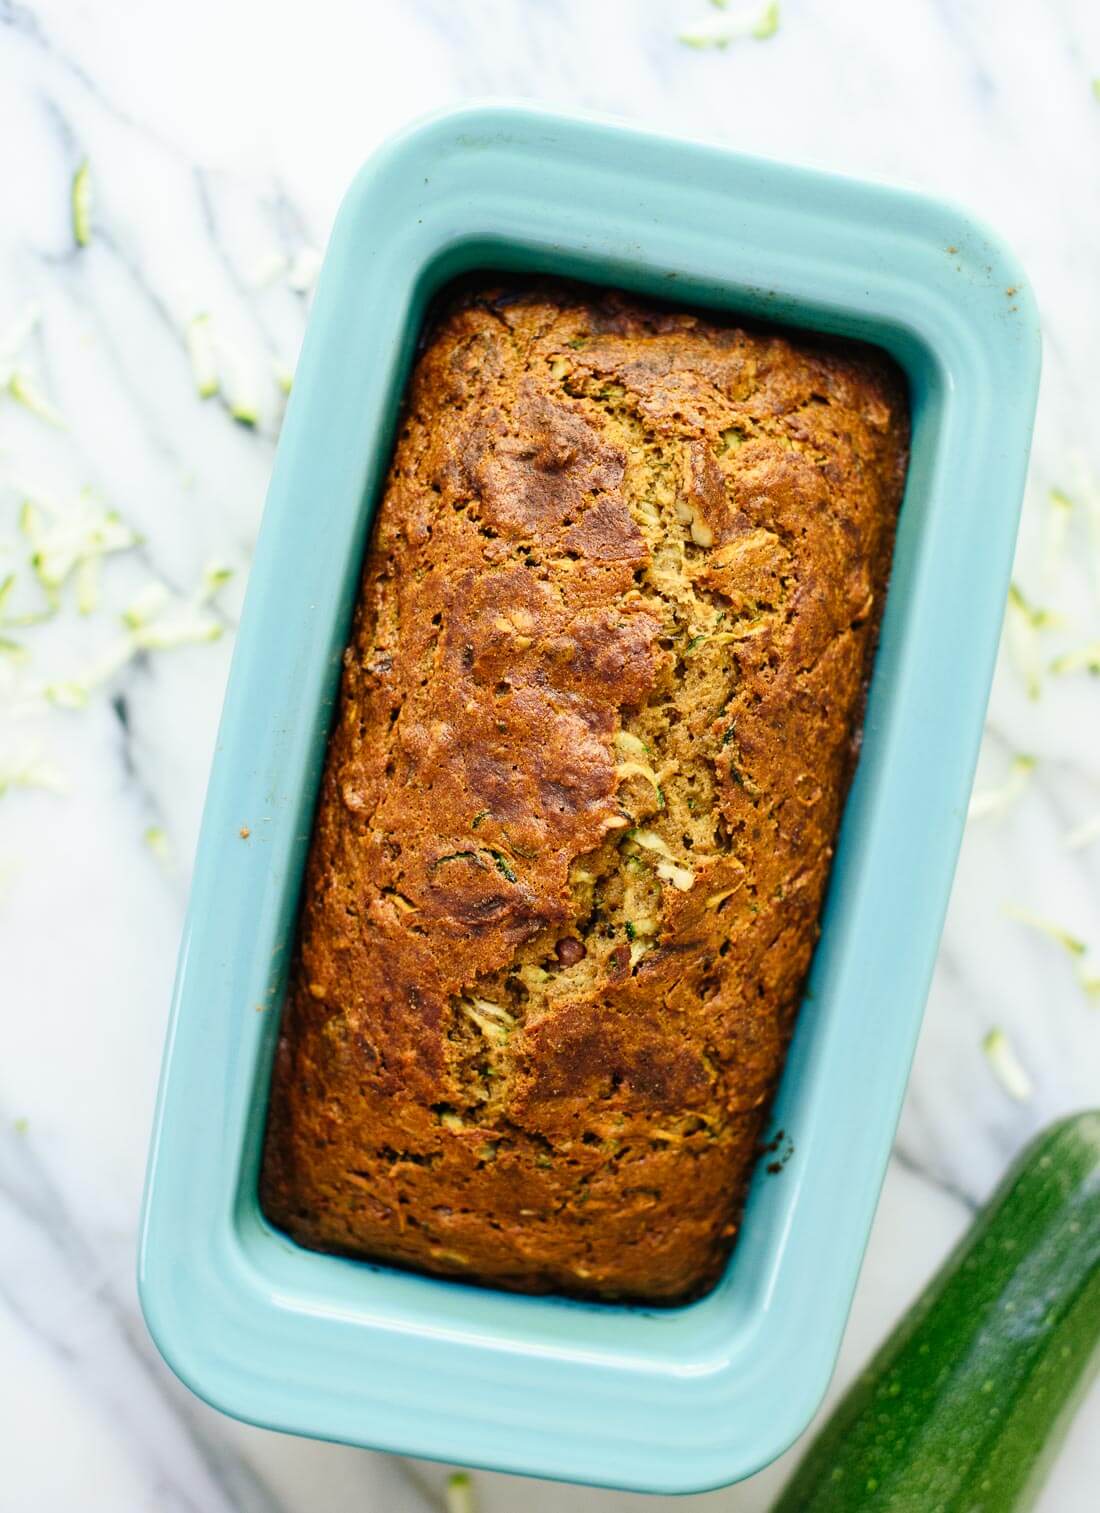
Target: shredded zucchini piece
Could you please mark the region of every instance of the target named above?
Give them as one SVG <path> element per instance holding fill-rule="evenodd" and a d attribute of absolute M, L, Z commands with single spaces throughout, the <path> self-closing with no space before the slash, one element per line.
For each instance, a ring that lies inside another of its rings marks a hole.
<path fill-rule="evenodd" d="M 76 709 L 85 707 L 88 701 L 88 689 L 86 685 L 75 681 L 61 681 L 45 685 L 43 693 L 48 702 L 59 708 Z"/>
<path fill-rule="evenodd" d="M 1006 916 L 1030 927 L 1035 930 L 1048 936 L 1074 957 L 1079 958 L 1086 954 L 1087 948 L 1083 941 L 1056 923 L 1023 908 L 1012 904 L 1008 904 L 1003 907 Z"/>
<path fill-rule="evenodd" d="M 1045 578 L 1052 582 L 1059 573 L 1064 556 L 1069 523 L 1074 507 L 1074 499 L 1059 487 L 1051 487 L 1048 492 L 1049 509 L 1044 535 L 1043 565 Z"/>
<path fill-rule="evenodd" d="M 254 287 L 259 288 L 267 286 L 284 275 L 287 270 L 288 264 L 286 256 L 277 249 L 271 248 L 261 255 L 253 266 L 248 281 Z"/>
<path fill-rule="evenodd" d="M 217 394 L 220 386 L 217 361 L 213 337 L 212 318 L 208 312 L 200 312 L 189 321 L 185 333 L 186 345 L 197 395 L 204 400 Z"/>
<path fill-rule="evenodd" d="M 627 730 L 621 730 L 616 734 L 614 739 L 616 747 L 623 755 L 636 758 L 642 758 L 649 755 L 649 750 L 645 743 L 637 736 Z"/>
<path fill-rule="evenodd" d="M 198 602 L 208 603 L 234 576 L 234 568 L 215 561 L 207 564 L 203 569 L 197 594 Z"/>
<path fill-rule="evenodd" d="M 1024 682 L 1029 698 L 1037 699 L 1041 693 L 1042 667 L 1039 639 L 1041 633 L 1058 625 L 1058 617 L 1048 610 L 1031 605 L 1017 585 L 1012 583 L 1008 594 L 1005 631 L 1009 652 Z"/>
<path fill-rule="evenodd" d="M 77 607 L 80 615 L 87 615 L 93 612 L 98 605 L 101 556 L 84 557 L 76 566 L 76 577 Z"/>
<path fill-rule="evenodd" d="M 165 829 L 158 825 L 149 825 L 143 833 L 143 841 L 153 855 L 162 865 L 167 866 L 172 862 L 172 849 Z"/>
<path fill-rule="evenodd" d="M 1050 672 L 1058 677 L 1080 671 L 1085 671 L 1094 676 L 1100 675 L 1100 639 L 1057 657 L 1050 663 Z"/>
<path fill-rule="evenodd" d="M 446 1513 L 477 1513 L 472 1481 L 468 1473 L 461 1471 L 452 1473 L 448 1478 L 445 1491 Z"/>
<path fill-rule="evenodd" d="M 32 547 L 31 564 L 39 583 L 49 596 L 55 595 L 72 574 L 89 562 L 109 554 L 130 549 L 139 544 L 141 538 L 122 522 L 117 512 L 96 505 L 87 491 L 74 507 L 64 510 L 37 501 L 25 500 L 20 511 L 19 526 Z M 88 603 L 90 588 L 89 578 L 78 586 L 78 599 Z"/>
<path fill-rule="evenodd" d="M 64 774 L 53 764 L 32 753 L 17 757 L 0 758 L 0 798 L 10 789 L 41 789 L 58 793 L 66 793 L 68 786 Z"/>
<path fill-rule="evenodd" d="M 635 761 L 626 761 L 618 764 L 615 770 L 618 777 L 623 779 L 636 775 L 642 777 L 652 784 L 656 792 L 660 794 L 660 785 L 657 777 L 652 768 L 646 764 Z"/>
<path fill-rule="evenodd" d="M 1036 765 L 1036 757 L 1020 754 L 1015 757 L 1010 765 L 1009 774 L 1005 781 L 997 787 L 974 792 L 969 803 L 968 816 L 971 820 L 1004 813 L 1019 799 L 1025 790 Z"/>
<path fill-rule="evenodd" d="M 703 25 L 696 29 L 679 34 L 679 41 L 684 45 L 697 50 L 717 49 L 724 50 L 733 42 L 744 39 L 763 41 L 774 37 L 780 26 L 780 6 L 777 0 L 770 0 L 757 15 L 746 15 L 728 24 Z M 717 8 L 725 10 L 727 0 L 717 0 Z"/>
<path fill-rule="evenodd" d="M 716 645 L 724 645 L 753 638 L 764 633 L 771 628 L 772 621 L 766 615 L 753 618 L 746 618 L 737 622 L 731 630 L 710 633 L 709 638 Z"/>
<path fill-rule="evenodd" d="M 480 998 L 462 999 L 458 1001 L 462 1011 L 479 1029 L 488 1039 L 499 1042 L 506 1038 L 516 1022 L 513 1016 L 501 1006 Z"/>
<path fill-rule="evenodd" d="M 133 630 L 132 639 L 135 648 L 143 651 L 176 649 L 182 646 L 214 642 L 223 634 L 223 625 L 218 621 L 198 613 L 194 606 L 185 605 L 173 613 L 169 613 Z"/>
<path fill-rule="evenodd" d="M 688 891 L 695 883 L 695 872 L 687 866 L 677 864 L 669 848 L 662 838 L 655 833 L 645 829 L 634 829 L 631 838 L 634 843 L 644 849 L 655 853 L 661 858 L 656 864 L 655 870 L 662 880 L 669 882 L 680 891 Z"/>
<path fill-rule="evenodd" d="M 307 294 L 313 289 L 320 271 L 322 260 L 319 250 L 311 246 L 303 246 L 293 260 L 287 275 L 287 284 L 296 293 Z"/>
<path fill-rule="evenodd" d="M 699 547 L 706 548 L 713 546 L 714 542 L 713 532 L 708 524 L 696 514 L 692 519 L 690 527 L 690 533 L 693 543 Z"/>
<path fill-rule="evenodd" d="M 652 851 L 669 860 L 673 860 L 673 856 L 666 842 L 654 832 L 644 829 L 636 829 L 631 838 L 639 846 L 646 850 Z"/>
<path fill-rule="evenodd" d="M 21 505 L 18 519 L 19 529 L 24 535 L 33 538 L 35 534 L 41 530 L 43 523 L 41 510 L 29 499 L 25 499 Z"/>
<path fill-rule="evenodd" d="M 0 361 L 3 365 L 5 383 L 11 371 L 11 366 L 39 324 L 41 317 L 40 307 L 36 304 L 29 304 L 22 312 L 0 340 Z"/>
<path fill-rule="evenodd" d="M 780 23 L 780 7 L 779 0 L 771 0 L 765 7 L 753 28 L 751 35 L 756 40 L 767 40 L 771 38 L 777 33 Z"/>
<path fill-rule="evenodd" d="M 46 606 L 40 610 L 17 614 L 7 615 L 0 618 L 0 623 L 8 627 L 17 627 L 21 628 L 40 624 L 51 619 L 57 614 L 59 607 L 55 595 L 47 597 Z"/>
<path fill-rule="evenodd" d="M 501 1005 L 477 996 L 471 996 L 470 1002 L 481 1012 L 499 1021 L 508 1028 L 513 1028 L 516 1022 L 512 1014 Z"/>
<path fill-rule="evenodd" d="M 247 361 L 241 350 L 215 330 L 214 346 L 219 384 L 231 418 L 244 427 L 253 428 L 260 423 L 260 409 L 257 376 L 252 365 Z"/>
<path fill-rule="evenodd" d="M 1067 834 L 1066 843 L 1070 849 L 1077 849 L 1085 847 L 1100 838 L 1100 812 Z"/>
<path fill-rule="evenodd" d="M 232 576 L 232 569 L 219 564 L 209 564 L 202 573 L 198 587 L 188 599 L 174 601 L 162 583 L 149 584 L 123 613 L 122 620 L 128 631 L 131 650 L 164 650 L 216 641 L 223 633 L 223 623 L 208 612 L 207 606 L 219 590 Z"/>
<path fill-rule="evenodd" d="M 52 682 L 43 687 L 42 693 L 47 702 L 58 708 L 79 709 L 86 706 L 92 693 L 116 675 L 131 659 L 134 653 L 133 641 L 127 637 L 121 638 L 109 645 L 105 649 L 80 677 Z"/>
<path fill-rule="evenodd" d="M 632 943 L 630 949 L 629 964 L 632 969 L 638 963 L 651 948 L 651 942 L 642 938 L 636 938 Z"/>
<path fill-rule="evenodd" d="M 33 379 L 19 361 L 20 354 L 40 322 L 40 310 L 36 304 L 27 307 L 0 342 L 0 384 L 12 399 L 43 420 L 59 428 L 65 428 L 65 422 L 59 411 L 43 396 Z"/>
<path fill-rule="evenodd" d="M 716 911 L 721 904 L 727 899 L 732 896 L 738 891 L 742 884 L 739 884 L 733 887 L 718 891 L 708 896 L 705 903 L 705 907 L 710 910 Z"/>
<path fill-rule="evenodd" d="M 66 423 L 59 411 L 47 400 L 26 372 L 14 369 L 7 380 L 7 391 L 13 399 L 31 413 L 58 429 L 65 429 Z"/>
<path fill-rule="evenodd" d="M 1000 1027 L 994 1027 L 982 1039 L 982 1049 L 995 1076 L 1007 1094 L 1016 1101 L 1025 1103 L 1031 1100 L 1033 1093 L 1033 1084 L 1008 1037 Z"/>
<path fill-rule="evenodd" d="M 73 176 L 71 187 L 71 208 L 72 230 L 75 245 L 79 248 L 86 247 L 91 239 L 92 217 L 92 187 L 89 164 L 86 158 L 79 166 Z"/>
<path fill-rule="evenodd" d="M 121 618 L 125 626 L 135 630 L 143 626 L 161 612 L 170 599 L 169 591 L 163 583 L 156 582 L 146 586 L 123 612 Z"/>
<path fill-rule="evenodd" d="M 277 385 L 281 392 L 286 396 L 290 394 L 293 384 L 294 373 L 292 368 L 280 359 L 274 359 L 272 363 L 273 374 Z"/>
<path fill-rule="evenodd" d="M 186 343 L 197 393 L 203 400 L 222 392 L 230 417 L 242 426 L 253 428 L 260 423 L 260 406 L 257 376 L 241 351 L 220 334 L 209 312 L 201 312 L 192 318 L 186 329 Z"/>

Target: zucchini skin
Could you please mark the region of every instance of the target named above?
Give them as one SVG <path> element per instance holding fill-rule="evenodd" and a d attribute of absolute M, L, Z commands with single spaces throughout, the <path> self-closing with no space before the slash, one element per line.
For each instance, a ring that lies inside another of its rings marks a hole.
<path fill-rule="evenodd" d="M 1039 1135 L 1014 1164 L 972 1227 L 824 1424 L 773 1509 L 774 1513 L 1019 1513 L 1032 1507 L 1068 1426 L 1100 1362 L 1100 1112 L 1084 1112 L 1058 1122 Z"/>

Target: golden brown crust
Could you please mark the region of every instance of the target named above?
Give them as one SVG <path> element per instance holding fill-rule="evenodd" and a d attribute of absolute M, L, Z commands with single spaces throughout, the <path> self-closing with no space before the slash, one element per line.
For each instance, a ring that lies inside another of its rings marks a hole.
<path fill-rule="evenodd" d="M 484 291 L 450 307 L 419 359 L 364 575 L 321 792 L 304 891 L 299 943 L 275 1067 L 261 1191 L 266 1214 L 300 1242 L 516 1289 L 675 1302 L 713 1284 L 727 1256 L 814 944 L 884 593 L 907 456 L 907 403 L 896 369 L 870 350 L 739 328 L 617 296 L 556 286 L 519 293 Z"/>

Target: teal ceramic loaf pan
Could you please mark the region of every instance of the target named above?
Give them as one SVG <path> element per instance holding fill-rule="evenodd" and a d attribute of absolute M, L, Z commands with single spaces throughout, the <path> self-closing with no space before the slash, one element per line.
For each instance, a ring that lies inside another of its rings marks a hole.
<path fill-rule="evenodd" d="M 782 1452 L 808 1424 L 831 1374 L 890 1149 L 952 879 L 1002 616 L 1033 415 L 1039 356 L 1037 315 L 1020 270 L 1001 244 L 963 212 L 929 199 L 606 124 L 503 105 L 440 114 L 393 139 L 366 164 L 347 195 L 330 242 L 274 468 L 210 780 L 153 1134 L 140 1257 L 140 1293 L 150 1331 L 169 1364 L 196 1393 L 228 1413 L 275 1429 L 515 1472 L 663 1493 L 700 1490 L 745 1477 Z M 266 1223 L 257 1203 L 257 1176 L 269 1074 L 317 783 L 365 541 L 425 303 L 447 280 L 483 268 L 565 275 L 879 343 L 904 367 L 911 390 L 914 446 L 858 773 L 847 807 L 810 986 L 773 1115 L 791 1151 L 781 1175 L 757 1172 L 737 1246 L 718 1288 L 691 1306 L 661 1311 L 509 1295 L 304 1251 Z"/>

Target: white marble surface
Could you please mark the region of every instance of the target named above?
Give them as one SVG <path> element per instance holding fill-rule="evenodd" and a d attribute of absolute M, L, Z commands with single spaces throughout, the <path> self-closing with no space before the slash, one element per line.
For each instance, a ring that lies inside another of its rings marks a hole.
<path fill-rule="evenodd" d="M 49 623 L 0 630 L 30 654 L 23 664 L 0 652 L 0 773 L 65 778 L 64 795 L 11 785 L 1 799 L 0 1336 L 1 1509 L 400 1512 L 437 1506 L 443 1471 L 235 1426 L 191 1400 L 156 1359 L 139 1318 L 133 1282 L 136 1222 L 157 1067 L 198 819 L 235 623 L 277 432 L 280 398 L 271 362 L 293 363 L 309 300 L 275 273 L 275 259 L 323 244 L 341 191 L 362 157 L 397 124 L 450 100 L 501 93 L 597 110 L 779 156 L 903 181 L 960 199 L 991 220 L 1016 248 L 1035 283 L 1046 330 L 1046 369 L 1018 577 L 1033 602 L 1059 612 L 1065 624 L 1032 637 L 1040 663 L 1100 636 L 1100 517 L 1090 538 L 1084 483 L 1098 472 L 1100 153 L 1100 12 L 1086 0 L 893 0 L 786 0 L 775 38 L 696 53 L 675 40 L 685 27 L 724 20 L 705 0 L 407 0 L 404 5 L 328 0 L 296 8 L 246 1 L 0 0 L 0 138 L 3 142 L 0 334 L 33 304 L 42 315 L 16 362 L 66 419 L 59 430 L 0 395 L 0 578 L 18 568 L 9 617 L 32 604 L 17 513 L 25 494 L 70 505 L 87 486 L 144 539 L 104 564 L 99 609 L 81 617 L 70 583 Z M 1014 1150 L 1052 1114 L 1096 1100 L 1100 1078 L 1100 1004 L 1080 980 L 1100 973 L 1100 837 L 1072 849 L 1066 835 L 1100 812 L 1100 684 L 1082 672 L 1045 678 L 1035 700 L 1007 658 L 998 671 L 980 786 L 996 787 L 1020 752 L 1038 759 L 1018 801 L 969 827 L 921 1048 L 838 1377 L 845 1380 L 938 1261 Z M 75 709 L 42 707 L 41 686 L 82 680 L 101 653 L 119 645 L 118 614 L 151 581 L 186 597 L 215 558 L 237 570 L 200 622 L 225 627 L 220 640 L 136 656 Z M 197 399 L 182 337 L 187 320 L 209 309 L 243 379 L 254 379 L 262 420 L 254 433 L 234 424 L 220 401 Z M 1083 1411 L 1042 1503 L 1044 1513 L 1091 1511 L 1100 1470 L 1100 1395 Z M 485 1511 L 656 1508 L 663 1502 L 478 1475 Z M 1013 1101 L 993 1077 L 979 1044 L 992 1025 L 1005 1027 L 1033 1086 L 1028 1101 Z M 74 250 L 68 205 L 72 172 L 87 156 L 96 197 L 90 245 Z M 765 1508 L 784 1467 L 697 1503 L 743 1513 Z M 1004 914 L 1009 904 L 1047 916 L 1088 944 L 1085 965 L 1041 932 Z M 1060 545 L 1046 491 L 1057 483 L 1075 495 Z M 165 833 L 168 856 L 144 841 L 149 826 Z"/>

